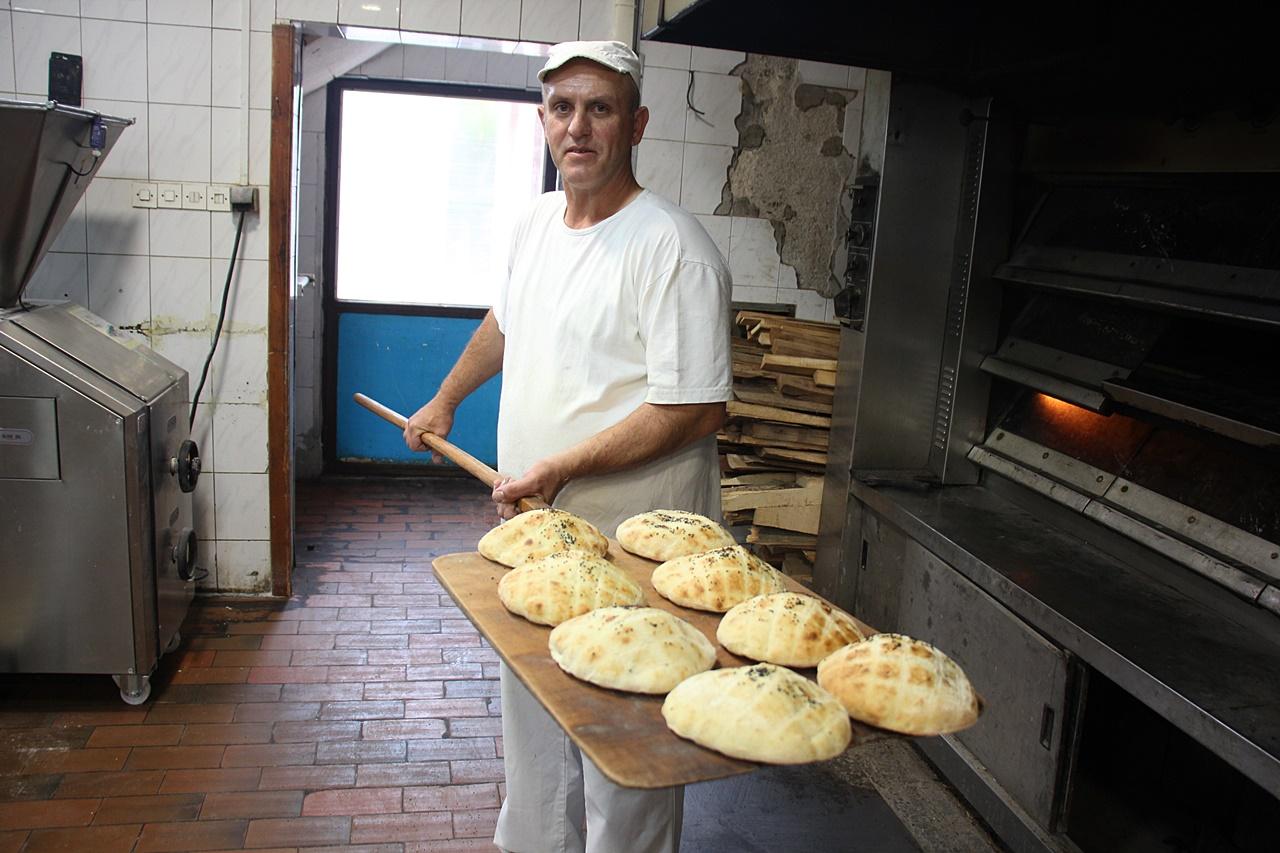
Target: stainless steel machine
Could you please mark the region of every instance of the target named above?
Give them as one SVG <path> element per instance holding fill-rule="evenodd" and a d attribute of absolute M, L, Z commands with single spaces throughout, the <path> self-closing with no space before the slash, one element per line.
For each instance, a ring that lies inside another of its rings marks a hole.
<path fill-rule="evenodd" d="M 199 477 L 199 454 L 188 433 L 189 398 L 187 373 L 78 305 L 28 306 L 21 297 L 36 268 L 82 196 L 98 165 L 130 122 L 56 104 L 0 101 L 0 530 L 0 672 L 112 674 L 126 703 L 144 703 L 150 692 L 149 679 L 161 654 L 177 646 L 180 626 L 193 596 L 196 544 L 190 495 Z"/>
<path fill-rule="evenodd" d="M 662 40 L 868 66 L 863 147 L 851 218 L 849 288 L 837 304 L 844 321 L 815 580 L 816 588 L 872 624 L 933 640 L 960 661 L 988 702 L 982 720 L 966 732 L 916 743 L 1011 849 L 1022 851 L 1271 851 L 1280 832 L 1280 261 L 1280 88 L 1262 19 L 1240 3 L 1203 9 L 1195 18 L 1097 1 L 1019 8 L 976 3 L 786 4 L 768 0 L 668 0 L 645 4 Z"/>

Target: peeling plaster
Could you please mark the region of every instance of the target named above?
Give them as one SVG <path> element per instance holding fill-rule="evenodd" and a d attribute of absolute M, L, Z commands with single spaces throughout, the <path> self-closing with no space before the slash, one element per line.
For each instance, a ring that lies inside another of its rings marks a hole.
<path fill-rule="evenodd" d="M 846 108 L 857 93 L 851 90 L 825 87 L 800 82 L 797 60 L 751 54 L 732 73 L 743 79 L 743 107 L 737 119 L 739 137 L 716 214 L 766 218 L 772 223 L 781 262 L 796 268 L 798 286 L 831 297 L 840 289 L 844 267 L 843 236 L 849 223 L 842 204 L 845 189 L 852 177 L 857 158 L 842 143 Z"/>

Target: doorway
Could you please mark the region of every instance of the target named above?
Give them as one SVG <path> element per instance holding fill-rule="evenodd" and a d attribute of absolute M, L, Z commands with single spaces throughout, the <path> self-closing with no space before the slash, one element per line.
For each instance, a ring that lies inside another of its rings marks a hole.
<path fill-rule="evenodd" d="M 323 419 L 325 471 L 388 471 L 427 464 L 427 455 L 410 453 L 397 431 L 352 402 L 352 393 L 362 392 L 407 416 L 430 399 L 483 318 L 506 274 L 507 241 L 515 222 L 537 195 L 554 187 L 555 172 L 547 155 L 537 114 L 538 92 L 494 87 L 389 80 L 339 79 L 329 85 L 326 126 Z M 489 465 L 496 465 L 496 428 L 500 377 L 495 377 L 467 398 L 458 411 L 450 440 Z"/>

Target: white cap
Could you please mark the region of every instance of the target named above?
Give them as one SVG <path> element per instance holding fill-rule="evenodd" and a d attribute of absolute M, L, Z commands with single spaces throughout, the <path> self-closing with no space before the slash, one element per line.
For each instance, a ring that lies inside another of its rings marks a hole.
<path fill-rule="evenodd" d="M 551 49 L 546 63 L 538 73 L 538 80 L 543 80 L 550 73 L 574 59 L 580 58 L 590 60 L 613 70 L 630 76 L 638 91 L 640 86 L 640 60 L 636 53 L 624 43 L 616 41 L 573 41 L 556 44 Z"/>

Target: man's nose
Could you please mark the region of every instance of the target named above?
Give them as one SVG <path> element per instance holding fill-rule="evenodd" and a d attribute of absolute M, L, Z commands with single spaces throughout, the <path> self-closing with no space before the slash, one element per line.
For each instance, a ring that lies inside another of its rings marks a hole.
<path fill-rule="evenodd" d="M 575 109 L 571 117 L 568 129 L 569 134 L 576 138 L 580 138 L 589 134 L 590 130 L 590 124 L 587 109 L 583 108 L 581 109 Z"/>

